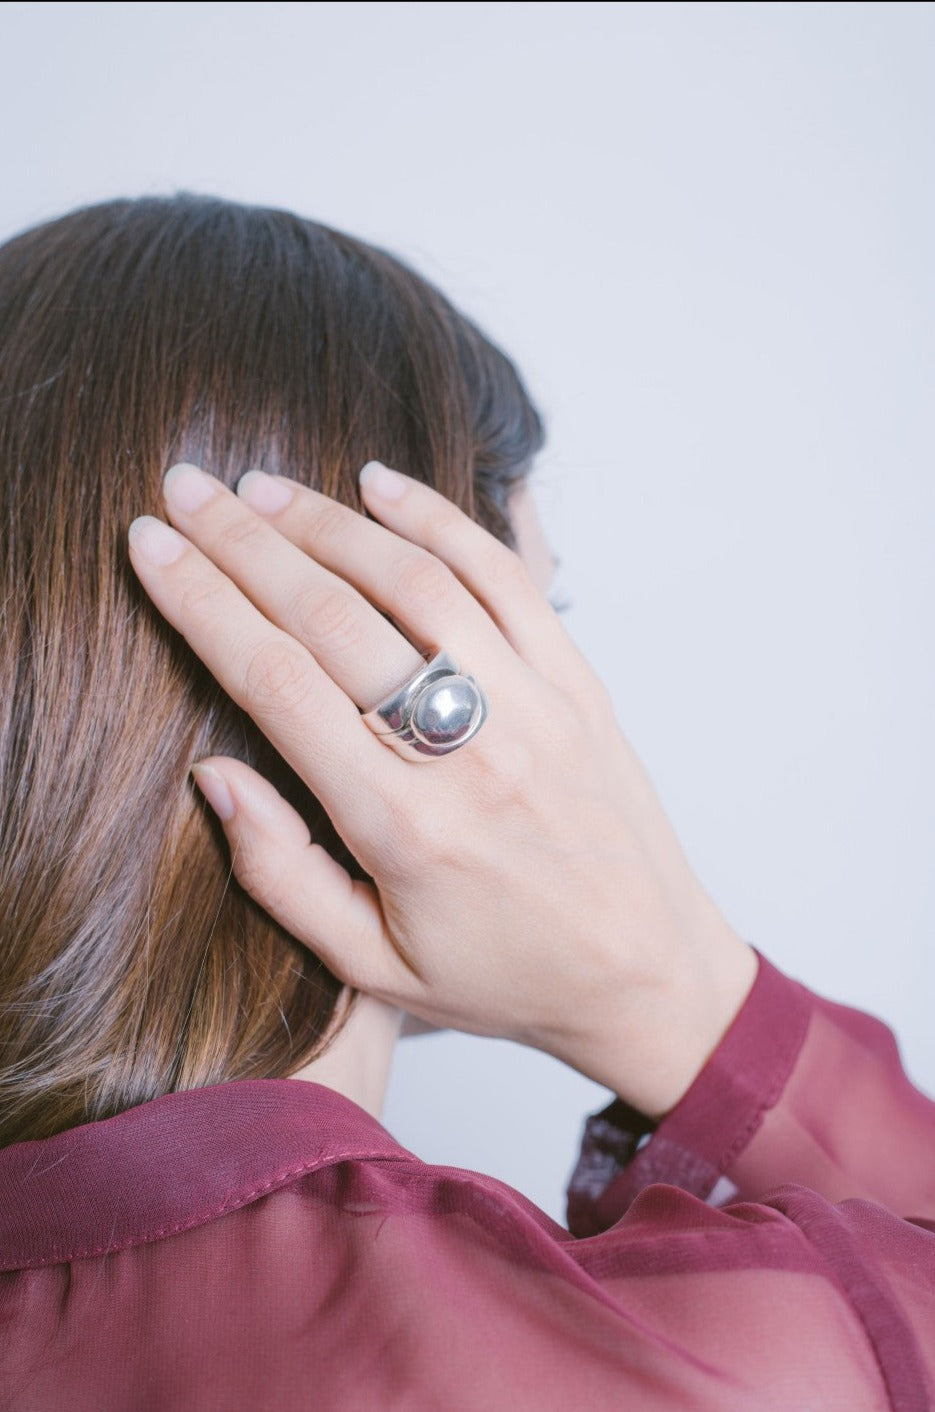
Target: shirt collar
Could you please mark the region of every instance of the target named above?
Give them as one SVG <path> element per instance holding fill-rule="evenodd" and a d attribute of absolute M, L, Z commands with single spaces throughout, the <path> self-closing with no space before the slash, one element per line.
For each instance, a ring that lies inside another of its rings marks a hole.
<path fill-rule="evenodd" d="M 184 1231 L 247 1204 L 301 1176 L 343 1160 L 364 1159 L 417 1161 L 372 1117 L 351 1100 L 329 1088 L 303 1080 L 273 1079 L 234 1082 L 160 1097 L 106 1120 L 84 1125 L 43 1140 L 15 1144 L 0 1150 L 0 1271 L 38 1266 L 98 1255 Z"/>

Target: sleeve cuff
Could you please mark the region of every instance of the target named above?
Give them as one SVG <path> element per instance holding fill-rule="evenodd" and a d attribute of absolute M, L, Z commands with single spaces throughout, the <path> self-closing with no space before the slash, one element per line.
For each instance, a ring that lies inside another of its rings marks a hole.
<path fill-rule="evenodd" d="M 731 1165 L 752 1139 L 767 1112 L 779 1102 L 806 1038 L 811 1011 L 809 991 L 784 975 L 759 953 L 758 973 L 748 997 L 720 1043 L 681 1101 L 657 1125 L 619 1099 L 586 1121 L 579 1159 L 567 1189 L 567 1226 L 577 1237 L 595 1234 L 617 1222 L 643 1188 L 658 1182 L 673 1185 L 717 1206 L 733 1198 L 737 1190 L 728 1177 Z"/>

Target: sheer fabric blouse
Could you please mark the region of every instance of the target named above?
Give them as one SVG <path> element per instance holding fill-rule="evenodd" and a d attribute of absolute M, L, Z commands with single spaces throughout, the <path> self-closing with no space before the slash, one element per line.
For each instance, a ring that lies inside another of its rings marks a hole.
<path fill-rule="evenodd" d="M 757 982 L 737 1020 L 684 1099 L 655 1130 L 618 1100 L 588 1121 L 568 1195 L 568 1230 L 497 1179 L 421 1162 L 357 1105 L 322 1086 L 296 1081 L 240 1082 L 161 1098 L 107 1121 L 0 1150 L 0 1407 L 18 1412 L 297 1412 L 301 1409 L 599 1409 L 852 1412 L 889 1408 L 919 1412 L 935 1403 L 935 1106 L 908 1083 L 890 1032 L 878 1020 L 815 996 L 761 959 Z"/>

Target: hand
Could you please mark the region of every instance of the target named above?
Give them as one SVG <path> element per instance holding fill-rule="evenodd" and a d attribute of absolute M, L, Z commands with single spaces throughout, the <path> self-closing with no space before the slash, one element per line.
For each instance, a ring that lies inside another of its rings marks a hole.
<path fill-rule="evenodd" d="M 266 781 L 239 760 L 213 758 L 201 776 L 226 829 L 237 880 L 261 905 L 345 982 L 434 1024 L 511 1039 L 550 1052 L 654 1117 L 681 1098 L 741 1006 L 756 973 L 756 955 L 732 931 L 693 876 L 645 774 L 615 723 L 610 701 L 515 554 L 426 486 L 372 465 L 361 477 L 362 495 L 376 522 L 288 479 L 250 473 L 234 493 L 195 468 L 173 468 L 166 479 L 167 514 L 182 535 L 148 516 L 131 526 L 131 562 L 154 603 L 317 796 L 373 883 L 356 881 L 310 838 L 305 823 Z M 402 759 L 368 729 L 359 716 L 414 673 L 427 650 L 443 648 L 485 688 L 491 714 L 476 738 L 447 757 L 423 762 Z"/>

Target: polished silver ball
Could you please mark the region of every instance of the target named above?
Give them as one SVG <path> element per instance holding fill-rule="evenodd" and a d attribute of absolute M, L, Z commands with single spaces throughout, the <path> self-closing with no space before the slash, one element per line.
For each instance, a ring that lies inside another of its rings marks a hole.
<path fill-rule="evenodd" d="M 480 692 L 473 682 L 462 676 L 448 676 L 427 686 L 420 695 L 412 711 L 409 724 L 414 737 L 426 745 L 437 746 L 456 743 L 468 735 L 474 727 L 482 708 Z"/>

